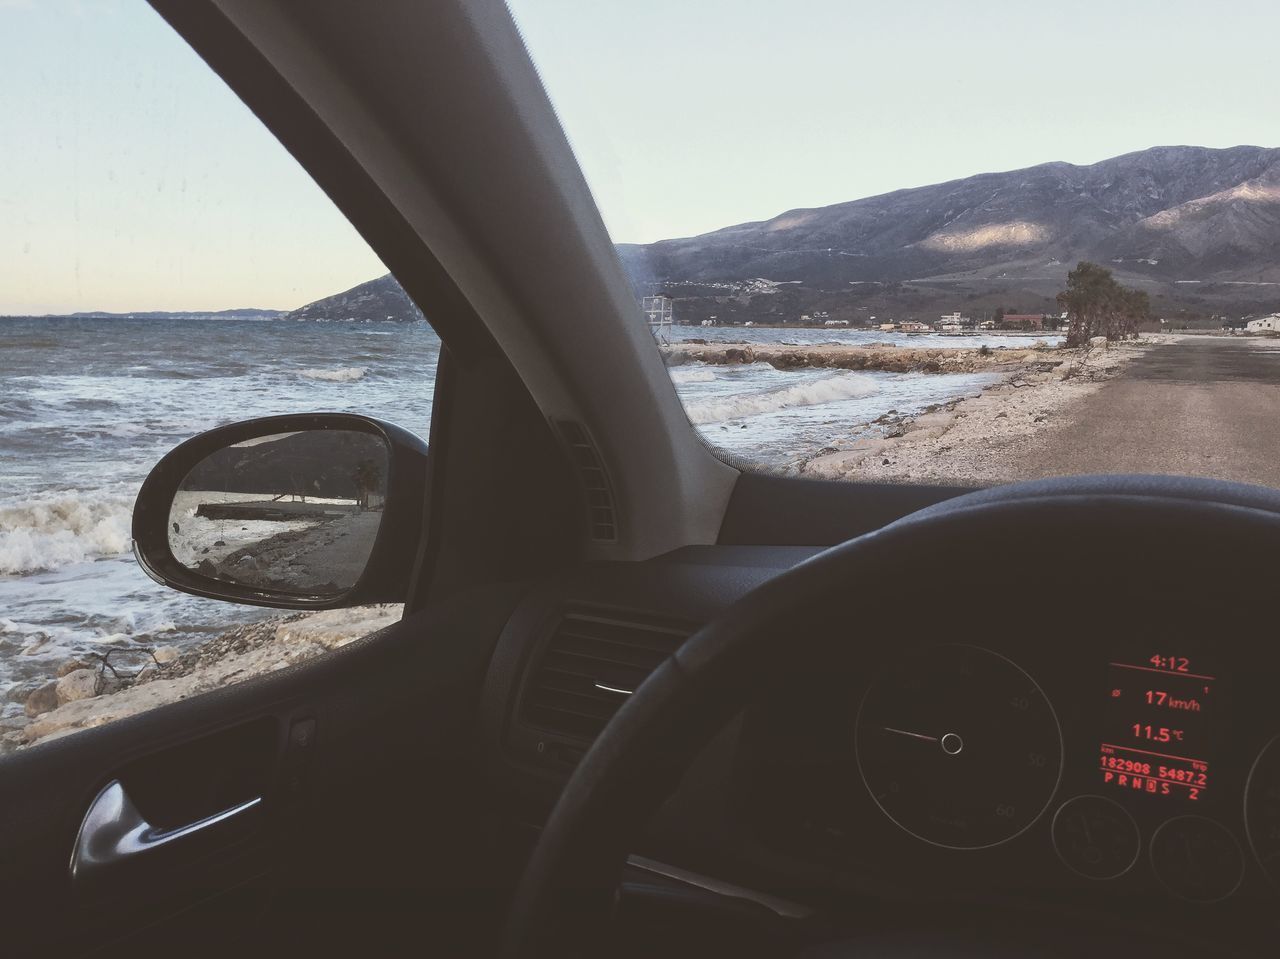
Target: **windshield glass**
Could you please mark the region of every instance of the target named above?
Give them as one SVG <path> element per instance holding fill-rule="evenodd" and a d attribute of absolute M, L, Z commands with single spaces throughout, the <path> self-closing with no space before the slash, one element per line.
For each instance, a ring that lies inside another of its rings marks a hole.
<path fill-rule="evenodd" d="M 1280 485 L 1280 128 L 1269 39 L 1280 26 L 1280 7 L 1247 3 L 1249 30 L 1194 3 L 1070 5 L 798 2 L 590 3 L 585 0 L 513 0 L 512 8 L 594 193 L 690 420 L 711 444 L 760 469 L 822 478 L 980 484 L 1052 475 L 1118 472 L 1177 473 Z M 1232 50 L 1229 71 L 1212 64 L 1209 51 Z"/>

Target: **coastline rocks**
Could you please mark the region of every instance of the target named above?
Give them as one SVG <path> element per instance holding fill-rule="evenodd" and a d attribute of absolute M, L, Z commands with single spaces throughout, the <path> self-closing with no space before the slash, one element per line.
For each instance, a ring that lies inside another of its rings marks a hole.
<path fill-rule="evenodd" d="M 61 678 L 76 670 L 94 668 L 91 663 L 76 659 L 70 659 L 61 664 L 56 672 L 56 677 Z"/>
<path fill-rule="evenodd" d="M 283 644 L 313 644 L 324 650 L 334 649 L 385 627 L 399 617 L 399 607 L 393 607 L 396 611 L 394 618 L 388 616 L 387 607 L 375 606 L 362 608 L 321 611 L 292 621 L 278 630 L 278 640 Z"/>
<path fill-rule="evenodd" d="M 827 368 L 866 371 L 944 373 L 958 373 L 1008 369 L 1013 364 L 1037 363 L 1053 357 L 1055 350 L 954 349 L 899 346 L 881 344 L 859 345 L 826 344 L 814 346 L 747 344 L 704 344 L 685 342 L 659 347 L 667 365 L 676 366 L 697 362 L 713 365 L 736 365 L 763 362 L 783 371 L 807 368 Z"/>
<path fill-rule="evenodd" d="M 106 723 L 298 664 L 393 624 L 402 616 L 402 606 L 391 604 L 293 615 L 235 627 L 185 653 L 168 646 L 153 651 L 155 661 L 126 685 L 100 689 L 98 671 L 83 664 L 30 693 L 24 709 L 32 721 L 11 738 L 28 745 Z"/>
<path fill-rule="evenodd" d="M 81 668 L 70 671 L 56 681 L 57 702 L 59 706 L 75 701 L 90 698 L 98 693 L 99 678 L 97 670 L 90 668 Z"/>
<path fill-rule="evenodd" d="M 57 681 L 52 681 L 38 688 L 28 695 L 24 707 L 25 712 L 28 717 L 35 718 L 58 707 Z"/>

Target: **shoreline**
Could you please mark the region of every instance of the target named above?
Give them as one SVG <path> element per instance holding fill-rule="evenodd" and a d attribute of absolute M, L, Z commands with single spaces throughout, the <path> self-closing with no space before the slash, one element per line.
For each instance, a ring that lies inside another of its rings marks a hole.
<path fill-rule="evenodd" d="M 391 625 L 401 618 L 403 607 L 397 603 L 285 615 L 234 627 L 180 652 L 169 645 L 138 651 L 150 656 L 151 662 L 135 673 L 118 672 L 104 659 L 70 659 L 59 666 L 55 677 L 26 696 L 25 723 L 0 731 L 0 755 L 81 730 L 91 728 L 304 662 Z"/>
<path fill-rule="evenodd" d="M 973 396 L 934 406 L 916 415 L 885 414 L 874 421 L 852 427 L 851 434 L 863 427 L 863 435 L 851 437 L 796 463 L 794 474 L 810 478 L 849 481 L 929 483 L 937 485 L 974 486 L 976 477 L 985 485 L 1035 478 L 1010 467 L 1017 460 L 1015 448 L 1070 420 L 1072 407 L 1122 373 L 1132 360 L 1153 348 L 1176 338 L 1157 333 L 1134 340 L 1087 347 L 1047 351 L 1044 364 L 1024 364 Z M 865 436 L 865 428 L 879 428 L 879 436 Z"/>
<path fill-rule="evenodd" d="M 779 370 L 817 368 L 904 373 L 945 373 L 1012 372 L 1041 363 L 1056 364 L 1062 348 L 1033 344 L 1025 348 L 989 347 L 961 348 L 902 346 L 886 343 L 851 345 L 828 343 L 813 345 L 738 343 L 688 341 L 659 347 L 661 355 L 668 368 L 695 363 L 710 365 L 747 365 L 764 362 Z"/>
<path fill-rule="evenodd" d="M 1040 330 L 1006 329 L 989 329 L 985 330 L 967 329 L 960 332 L 951 332 L 934 329 L 922 330 L 882 330 L 877 326 L 828 326 L 824 324 L 786 323 L 768 323 L 752 322 L 751 327 L 740 324 L 730 324 L 706 327 L 690 325 L 686 326 L 677 324 L 674 328 L 681 330 L 723 330 L 727 329 L 748 330 L 768 329 L 773 330 L 824 330 L 833 332 L 888 333 L 916 336 L 1015 336 L 1038 337 L 1064 335 L 1065 330 L 1044 329 Z"/>

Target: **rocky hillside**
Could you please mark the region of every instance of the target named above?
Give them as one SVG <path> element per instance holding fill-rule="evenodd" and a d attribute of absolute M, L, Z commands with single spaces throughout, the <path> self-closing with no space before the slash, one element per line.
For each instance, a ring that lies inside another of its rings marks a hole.
<path fill-rule="evenodd" d="M 392 276 L 388 274 L 340 293 L 310 303 L 285 315 L 286 320 L 307 319 L 350 321 L 377 320 L 414 321 L 424 319 L 423 315 Z"/>
<path fill-rule="evenodd" d="M 618 246 L 619 255 L 639 294 L 664 293 L 676 298 L 677 322 L 795 322 L 808 313 L 858 324 L 886 318 L 935 320 L 939 311 L 1036 313 L 1057 310 L 1054 298 L 1075 262 L 1086 258 L 1109 266 L 1124 283 L 1149 291 L 1157 316 L 1217 323 L 1216 314 L 1238 315 L 1280 309 L 1280 149 L 1243 146 L 1225 149 L 1158 147 L 1085 166 L 1056 162 L 1011 172 L 986 174 L 820 208 L 790 210 L 766 221 L 740 224 L 695 237 Z M 387 276 L 297 310 L 288 317 L 415 319 L 421 316 L 392 278 Z"/>
<path fill-rule="evenodd" d="M 1086 166 L 1057 162 L 1006 173 L 994 173 L 813 209 L 793 209 L 766 221 L 741 224 L 696 237 L 618 247 L 629 274 L 639 283 L 743 281 L 758 277 L 836 290 L 860 281 L 901 281 L 976 272 L 1035 273 L 1050 265 L 1091 259 L 1156 279 L 1280 281 L 1280 150 L 1244 146 L 1220 150 L 1195 147 L 1159 147 Z"/>

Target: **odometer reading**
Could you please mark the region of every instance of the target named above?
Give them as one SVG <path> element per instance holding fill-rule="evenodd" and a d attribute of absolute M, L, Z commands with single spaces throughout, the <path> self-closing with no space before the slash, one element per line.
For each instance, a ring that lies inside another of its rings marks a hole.
<path fill-rule="evenodd" d="M 925 647 L 911 652 L 887 667 L 868 691 L 859 713 L 856 734 L 857 761 L 874 802 L 899 826 L 923 840 L 949 848 L 974 849 L 999 844 L 1023 832 L 1043 813 L 1057 787 L 1062 765 L 1062 743 L 1057 718 L 1042 691 L 1028 675 L 1005 657 L 981 648 L 959 644 Z"/>
<path fill-rule="evenodd" d="M 1103 784 L 1109 788 L 1200 801 L 1209 785 L 1210 725 L 1215 677 L 1201 670 L 1192 658 L 1168 652 L 1156 652 L 1110 663 L 1107 718 L 1099 750 L 1099 769 Z"/>

